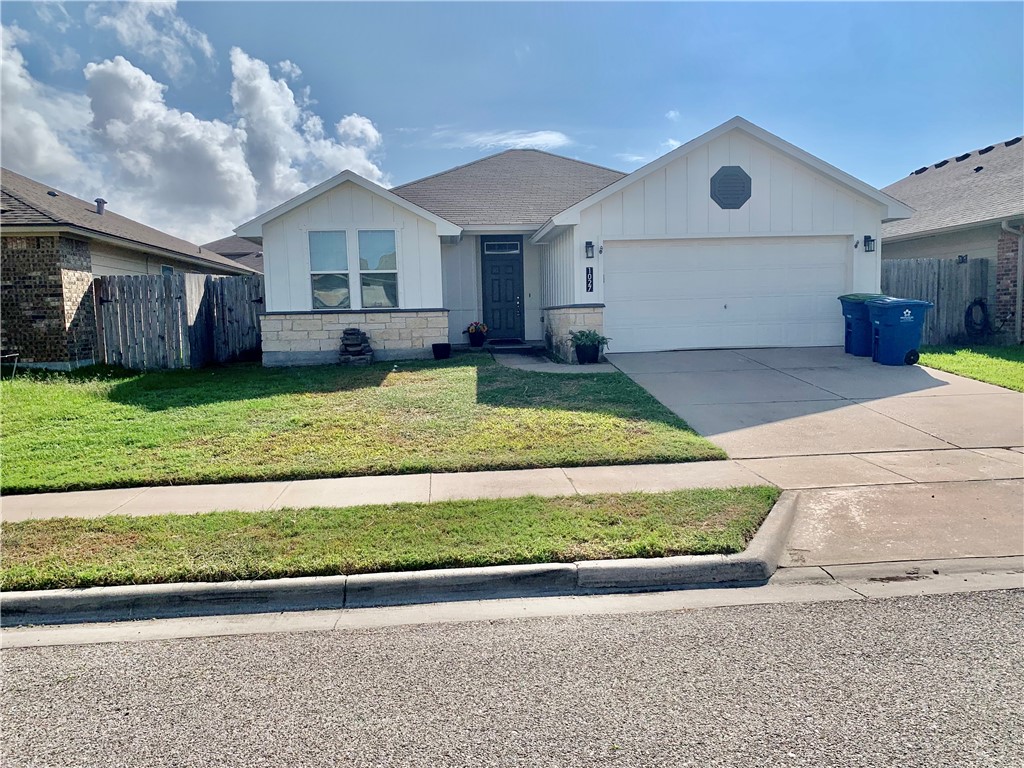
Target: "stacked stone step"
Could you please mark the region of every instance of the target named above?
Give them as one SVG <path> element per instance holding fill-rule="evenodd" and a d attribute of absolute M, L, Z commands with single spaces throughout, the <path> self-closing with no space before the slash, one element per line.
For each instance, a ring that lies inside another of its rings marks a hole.
<path fill-rule="evenodd" d="M 340 364 L 357 365 L 367 365 L 373 361 L 373 352 L 366 333 L 357 328 L 348 328 L 343 331 L 341 343 L 341 350 L 339 360 Z"/>

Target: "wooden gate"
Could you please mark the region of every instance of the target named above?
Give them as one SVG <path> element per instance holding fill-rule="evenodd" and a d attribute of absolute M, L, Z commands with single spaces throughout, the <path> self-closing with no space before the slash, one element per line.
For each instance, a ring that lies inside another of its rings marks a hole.
<path fill-rule="evenodd" d="M 134 369 L 198 368 L 208 364 L 258 358 L 261 342 L 258 318 L 264 307 L 262 276 L 223 276 L 177 273 L 170 275 L 99 276 L 94 280 L 99 346 L 98 358 L 108 364 Z"/>
<path fill-rule="evenodd" d="M 931 301 L 935 306 L 928 314 L 922 334 L 922 344 L 944 344 L 962 342 L 966 337 L 965 314 L 970 304 L 978 298 L 988 300 L 989 260 L 975 259 L 962 264 L 953 259 L 893 259 L 882 261 L 881 286 L 882 293 L 897 297 Z"/>

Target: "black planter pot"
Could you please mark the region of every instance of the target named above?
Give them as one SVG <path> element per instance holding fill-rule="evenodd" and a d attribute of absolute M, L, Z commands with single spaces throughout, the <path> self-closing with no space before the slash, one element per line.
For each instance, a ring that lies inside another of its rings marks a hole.
<path fill-rule="evenodd" d="M 591 364 L 597 364 L 600 354 L 600 345 L 579 345 L 574 348 L 578 363 L 582 365 Z"/>
<path fill-rule="evenodd" d="M 486 340 L 486 333 L 477 332 L 468 334 L 471 347 L 482 347 Z"/>
<path fill-rule="evenodd" d="M 435 360 L 449 359 L 451 355 L 451 351 L 452 347 L 450 343 L 434 343 L 432 346 L 433 356 Z"/>

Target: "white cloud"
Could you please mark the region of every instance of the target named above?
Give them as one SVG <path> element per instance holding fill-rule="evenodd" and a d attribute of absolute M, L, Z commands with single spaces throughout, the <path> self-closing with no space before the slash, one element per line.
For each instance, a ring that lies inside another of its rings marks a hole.
<path fill-rule="evenodd" d="M 528 131 L 520 130 L 469 132 L 457 132 L 446 129 L 434 132 L 434 138 L 441 141 L 443 146 L 447 148 L 508 149 L 529 149 L 552 150 L 571 145 L 573 141 L 564 133 L 551 130 Z"/>
<path fill-rule="evenodd" d="M 30 38 L 20 27 L 2 29 L 2 130 L 0 145 L 4 166 L 88 200 L 101 195 L 110 202 L 109 209 L 200 244 L 224 236 L 240 223 L 346 168 L 383 184 L 387 179 L 372 157 L 383 146 L 382 136 L 369 118 L 356 114 L 345 115 L 328 132 L 321 117 L 311 111 L 308 95 L 297 98 L 284 80 L 272 80 L 266 63 L 232 50 L 233 100 L 236 116 L 230 120 L 206 120 L 165 103 L 166 86 L 122 56 L 85 66 L 86 94 L 68 94 L 34 80 L 17 46 Z"/>
<path fill-rule="evenodd" d="M 663 142 L 661 146 L 665 151 L 669 151 L 673 150 L 682 145 L 682 142 L 672 138 L 668 138 Z"/>
<path fill-rule="evenodd" d="M 64 3 L 57 0 L 45 0 L 33 4 L 37 17 L 46 25 L 63 34 L 74 25 L 72 18 L 64 6 Z"/>
<path fill-rule="evenodd" d="M 674 109 L 669 111 L 664 115 L 667 119 L 673 122 L 678 122 L 681 117 L 680 111 Z"/>
<path fill-rule="evenodd" d="M 301 77 L 302 71 L 300 67 L 289 60 L 282 60 L 277 66 L 282 75 L 290 80 L 295 80 Z"/>
<path fill-rule="evenodd" d="M 112 30 L 122 45 L 161 65 L 167 74 L 175 80 L 195 67 L 194 50 L 209 60 L 214 57 L 214 49 L 206 35 L 193 27 L 177 14 L 176 0 L 161 0 L 157 2 L 130 2 L 114 4 L 112 13 L 104 13 L 112 6 L 95 4 L 88 7 L 86 17 L 87 21 L 98 28 Z"/>
<path fill-rule="evenodd" d="M 68 184 L 77 184 L 90 176 L 85 161 L 89 115 L 87 99 L 83 96 L 64 92 L 40 83 L 29 72 L 24 58 L 16 46 L 29 40 L 28 34 L 14 25 L 0 29 L 2 50 L 0 68 L 3 119 L 0 123 L 0 152 L 5 166 L 30 176 L 41 176 Z"/>
<path fill-rule="evenodd" d="M 358 115 L 345 116 L 334 128 L 340 141 L 327 135 L 321 118 L 296 101 L 295 95 L 284 79 L 273 79 L 266 63 L 249 56 L 237 46 L 230 53 L 233 78 L 231 96 L 239 126 L 245 133 L 244 149 L 247 162 L 258 185 L 261 199 L 280 202 L 304 190 L 311 180 L 320 181 L 345 169 L 350 169 L 371 180 L 382 184 L 385 176 L 370 155 L 381 146 L 381 136 L 370 120 Z"/>
<path fill-rule="evenodd" d="M 616 158 L 627 163 L 640 163 L 645 162 L 649 159 L 647 156 L 628 153 L 620 153 L 615 155 Z"/>
<path fill-rule="evenodd" d="M 80 55 L 74 49 L 66 45 L 59 51 L 51 47 L 50 49 L 51 71 L 69 71 L 74 69 L 80 64 Z"/>

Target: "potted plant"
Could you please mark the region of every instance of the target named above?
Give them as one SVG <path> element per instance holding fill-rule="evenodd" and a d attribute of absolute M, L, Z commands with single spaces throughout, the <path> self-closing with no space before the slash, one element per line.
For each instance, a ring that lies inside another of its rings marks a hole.
<path fill-rule="evenodd" d="M 471 347 L 482 347 L 486 339 L 487 328 L 486 324 L 478 321 L 473 321 L 467 328 L 464 333 L 468 334 Z"/>
<path fill-rule="evenodd" d="M 574 331 L 570 332 L 570 338 L 575 350 L 577 360 L 581 365 L 597 363 L 600 357 L 602 347 L 607 345 L 610 339 L 604 336 L 597 331 L 589 330 Z"/>

